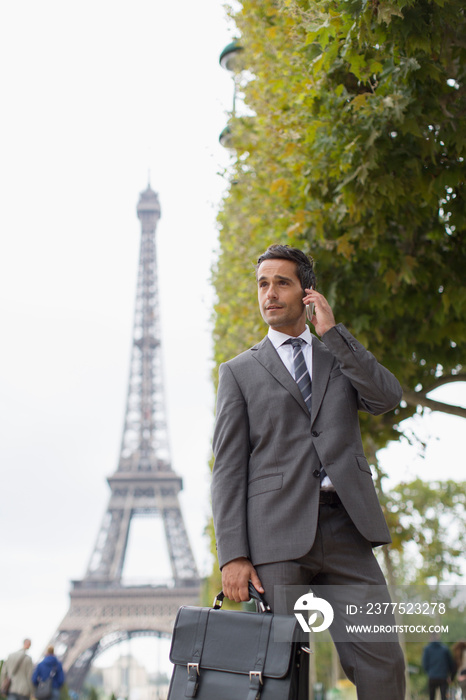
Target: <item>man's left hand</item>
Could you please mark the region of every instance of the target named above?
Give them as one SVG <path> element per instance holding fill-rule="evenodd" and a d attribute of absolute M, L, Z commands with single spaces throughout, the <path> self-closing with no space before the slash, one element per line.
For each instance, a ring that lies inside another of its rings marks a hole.
<path fill-rule="evenodd" d="M 303 298 L 303 303 L 307 305 L 313 302 L 314 306 L 314 313 L 311 319 L 311 322 L 319 336 L 322 336 L 326 332 L 336 325 L 335 319 L 331 308 L 328 302 L 324 296 L 315 290 L 309 289 L 305 289 L 306 294 Z"/>

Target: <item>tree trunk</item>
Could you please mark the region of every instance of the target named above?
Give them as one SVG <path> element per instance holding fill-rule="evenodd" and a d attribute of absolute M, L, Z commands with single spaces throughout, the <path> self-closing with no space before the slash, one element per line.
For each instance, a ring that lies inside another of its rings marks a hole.
<path fill-rule="evenodd" d="M 396 583 L 397 585 L 396 575 L 390 555 L 389 545 L 384 545 L 382 549 L 386 573 L 388 587 L 392 600 L 396 600 Z M 367 456 L 369 463 L 374 465 L 375 469 L 375 481 L 379 493 L 383 494 L 380 471 L 378 467 L 378 462 L 374 443 L 369 437 L 366 444 Z M 404 631 L 402 629 L 398 635 L 400 644 L 405 660 L 405 667 L 406 687 L 405 700 L 411 700 L 410 678 L 408 668 L 406 642 Z M 396 607 L 395 609 L 395 620 L 397 625 L 401 625 L 402 621 Z"/>

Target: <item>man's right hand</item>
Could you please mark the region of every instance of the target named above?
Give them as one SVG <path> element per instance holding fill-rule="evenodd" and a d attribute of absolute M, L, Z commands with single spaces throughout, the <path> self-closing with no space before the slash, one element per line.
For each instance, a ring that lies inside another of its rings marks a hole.
<path fill-rule="evenodd" d="M 240 557 L 229 562 L 222 567 L 222 587 L 224 595 L 231 600 L 238 602 L 248 601 L 250 597 L 248 586 L 250 580 L 257 591 L 263 594 L 264 590 L 257 574 L 251 562 L 246 557 Z"/>

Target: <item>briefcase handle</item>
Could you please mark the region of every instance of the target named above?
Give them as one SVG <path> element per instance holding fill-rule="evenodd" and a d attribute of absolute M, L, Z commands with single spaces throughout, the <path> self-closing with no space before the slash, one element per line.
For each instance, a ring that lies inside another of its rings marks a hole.
<path fill-rule="evenodd" d="M 248 585 L 250 597 L 255 600 L 259 602 L 259 608 L 261 612 L 266 612 L 270 613 L 271 609 L 265 598 L 256 590 L 251 581 L 250 580 Z M 222 590 L 215 598 L 213 604 L 213 609 L 220 609 L 224 600 L 225 596 Z"/>

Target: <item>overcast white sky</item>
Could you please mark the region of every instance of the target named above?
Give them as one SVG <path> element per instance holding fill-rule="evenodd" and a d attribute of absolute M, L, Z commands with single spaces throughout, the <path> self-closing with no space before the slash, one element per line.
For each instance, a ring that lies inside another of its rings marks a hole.
<path fill-rule="evenodd" d="M 219 53 L 231 39 L 233 30 L 217 0 L 164 2 L 146 0 L 116 1 L 25 0 L 0 6 L 0 90 L 2 97 L 0 136 L 0 304 L 2 339 L 0 350 L 0 461 L 2 478 L 0 488 L 0 659 L 20 646 L 25 635 L 33 637 L 32 656 L 36 662 L 68 608 L 69 581 L 83 577 L 110 494 L 105 480 L 117 467 L 128 376 L 140 230 L 136 210 L 139 194 L 146 186 L 150 169 L 152 187 L 159 193 L 162 210 L 157 239 L 168 417 L 174 470 L 185 480 L 181 503 L 200 572 L 209 573 L 210 559 L 203 530 L 210 513 L 208 464 L 213 416 L 210 327 L 212 296 L 208 281 L 217 241 L 215 218 L 224 183 L 218 174 L 229 162 L 228 153 L 217 144 L 232 102 L 232 79 L 218 64 Z M 419 474 L 427 478 L 465 476 L 461 419 L 434 415 L 417 428 L 430 437 L 427 458 L 420 462 L 411 448 L 395 446 L 383 454 L 383 462 L 395 481 Z M 454 389 L 459 402 L 465 390 L 458 384 Z"/>
<path fill-rule="evenodd" d="M 215 218 L 225 181 L 218 174 L 229 163 L 229 155 L 217 142 L 232 103 L 232 77 L 218 65 L 219 54 L 233 36 L 223 8 L 216 0 L 164 2 L 146 0 L 79 2 L 25 0 L 19 3 L 2 3 L 0 10 L 1 115 L 0 140 L 0 226 L 2 245 L 0 260 L 1 325 L 0 556 L 0 658 L 19 646 L 25 635 L 33 637 L 32 656 L 37 660 L 68 608 L 69 580 L 83 577 L 110 494 L 105 480 L 117 467 L 127 387 L 140 232 L 135 206 L 150 174 L 152 187 L 159 193 L 162 211 L 157 237 L 168 416 L 174 469 L 183 477 L 182 507 L 199 567 L 205 574 L 211 563 L 202 533 L 209 514 L 208 465 L 213 414 L 210 331 L 212 296 L 208 282 L 217 239 Z"/>

